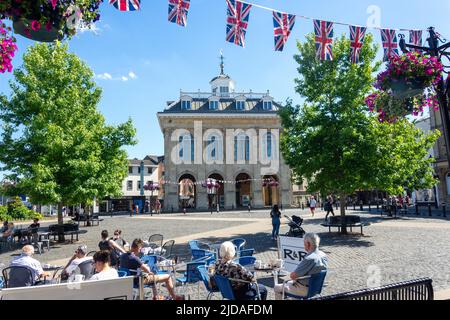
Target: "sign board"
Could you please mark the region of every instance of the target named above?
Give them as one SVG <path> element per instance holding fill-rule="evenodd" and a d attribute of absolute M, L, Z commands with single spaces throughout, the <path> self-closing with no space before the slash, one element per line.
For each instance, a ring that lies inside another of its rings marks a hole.
<path fill-rule="evenodd" d="M 119 279 L 108 280 L 90 281 L 66 283 L 51 285 L 5 289 L 0 290 L 1 300 L 132 300 L 133 296 L 133 277 L 124 277 Z"/>
<path fill-rule="evenodd" d="M 299 264 L 307 254 L 304 247 L 304 239 L 302 238 L 279 236 L 278 245 L 279 254 L 279 258 L 284 261 L 284 265 L 283 270 L 290 272 L 296 271 L 295 270 Z"/>

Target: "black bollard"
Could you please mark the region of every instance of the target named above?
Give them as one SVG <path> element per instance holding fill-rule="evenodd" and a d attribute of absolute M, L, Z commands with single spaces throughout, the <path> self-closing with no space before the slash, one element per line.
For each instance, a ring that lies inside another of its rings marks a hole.
<path fill-rule="evenodd" d="M 446 203 L 444 203 L 442 204 L 443 210 L 443 217 L 447 217 L 446 210 Z"/>
<path fill-rule="evenodd" d="M 419 207 L 417 203 L 415 206 L 416 215 L 419 215 Z"/>
<path fill-rule="evenodd" d="M 356 211 L 356 204 L 354 202 L 353 206 L 353 210 Z"/>
<path fill-rule="evenodd" d="M 428 204 L 428 206 L 429 216 L 432 217 L 432 208 L 431 204 Z"/>
<path fill-rule="evenodd" d="M 369 202 L 369 212 L 371 212 L 371 204 Z"/>
<path fill-rule="evenodd" d="M 377 211 L 379 211 L 379 203 L 377 203 Z"/>

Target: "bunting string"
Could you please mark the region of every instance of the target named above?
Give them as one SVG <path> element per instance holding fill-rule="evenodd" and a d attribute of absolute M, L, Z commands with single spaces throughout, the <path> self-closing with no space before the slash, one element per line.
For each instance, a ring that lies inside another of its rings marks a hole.
<path fill-rule="evenodd" d="M 409 29 L 401 28 L 397 29 L 371 26 L 364 26 L 337 21 L 327 20 L 321 20 L 304 15 L 288 13 L 272 8 L 242 0 L 224 0 L 227 8 L 226 25 L 226 41 L 245 48 L 245 38 L 250 18 L 250 12 L 253 7 L 272 12 L 274 31 L 274 47 L 275 51 L 283 51 L 285 45 L 294 28 L 296 18 L 313 21 L 317 54 L 317 58 L 322 61 L 329 61 L 333 60 L 333 47 L 334 25 L 349 26 L 351 44 L 350 53 L 350 58 L 351 62 L 356 64 L 360 62 L 360 53 L 367 29 L 374 29 L 379 30 L 381 35 L 382 45 L 384 51 L 383 60 L 388 61 L 395 57 L 399 57 L 399 45 L 397 32 L 409 32 L 410 40 L 411 43 L 419 46 L 422 44 L 423 30 L 417 29 Z M 188 12 L 191 7 L 191 0 L 168 0 L 168 21 L 183 27 L 187 27 L 187 20 Z M 119 11 L 136 11 L 141 9 L 140 0 L 110 0 L 110 4 L 114 5 Z"/>

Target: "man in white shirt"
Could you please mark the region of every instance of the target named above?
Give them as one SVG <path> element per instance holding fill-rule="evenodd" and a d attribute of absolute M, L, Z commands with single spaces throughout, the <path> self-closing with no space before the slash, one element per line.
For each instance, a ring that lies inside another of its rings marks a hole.
<path fill-rule="evenodd" d="M 98 251 L 94 256 L 95 270 L 96 268 L 97 273 L 93 275 L 90 279 L 91 281 L 94 280 L 109 280 L 119 278 L 117 270 L 111 267 L 110 264 L 110 252 L 108 251 Z"/>
<path fill-rule="evenodd" d="M 86 245 L 82 245 L 78 247 L 73 256 L 69 261 L 65 267 L 62 272 L 62 277 L 66 279 L 70 277 L 80 264 L 86 261 L 91 261 L 93 257 L 88 257 L 86 256 L 87 252 L 87 247 Z"/>
<path fill-rule="evenodd" d="M 38 282 L 41 278 L 49 276 L 49 273 L 43 271 L 42 267 L 40 262 L 32 257 L 34 253 L 34 247 L 30 245 L 25 245 L 22 250 L 22 254 L 18 257 L 13 260 L 10 265 L 12 267 L 25 267 L 29 269 L 32 273 L 34 281 Z"/>

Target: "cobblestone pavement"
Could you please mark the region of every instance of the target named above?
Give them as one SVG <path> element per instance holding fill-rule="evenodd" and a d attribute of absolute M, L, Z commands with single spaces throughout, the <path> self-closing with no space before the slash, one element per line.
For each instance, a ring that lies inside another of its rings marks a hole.
<path fill-rule="evenodd" d="M 322 237 L 321 248 L 329 256 L 329 271 L 325 284 L 323 294 L 330 294 L 363 288 L 377 284 L 381 285 L 424 277 L 432 277 L 435 291 L 450 289 L 450 220 L 438 217 L 430 218 L 411 215 L 394 220 L 382 218 L 376 213 L 350 211 L 349 214 L 358 214 L 371 225 L 364 229 L 365 236 L 354 234 L 346 236 L 329 233 L 327 229 L 320 226 L 325 215 L 319 212 L 314 219 L 305 211 L 297 210 L 285 210 L 284 214 L 291 215 L 296 214 L 305 217 L 303 227 L 308 232 L 316 232 Z M 107 229 L 112 233 L 115 228 L 123 229 L 124 238 L 130 241 L 136 237 L 148 238 L 152 233 L 161 233 L 167 239 L 175 239 L 177 244 L 175 248 L 176 254 L 186 260 L 189 259 L 187 240 L 196 239 L 208 242 L 218 243 L 237 237 L 241 237 L 247 240 L 246 248 L 256 248 L 258 260 L 269 261 L 277 256 L 276 243 L 270 236 L 271 227 L 267 212 L 246 212 L 242 211 L 217 214 L 192 214 L 184 215 L 142 216 L 135 218 L 124 217 L 104 218 L 99 227 L 90 227 L 88 234 L 82 235 L 81 240 L 89 246 L 89 250 L 95 250 L 98 242 L 101 230 Z M 56 264 L 63 264 L 65 260 L 60 260 L 70 256 L 78 244 L 55 245 L 51 251 L 35 257 L 40 261 Z M 264 275 L 258 280 L 269 288 L 269 299 L 273 299 L 273 279 Z M 197 295 L 197 286 L 193 285 L 189 291 L 193 299 L 205 297 L 204 288 Z M 13 255 L 20 251 L 0 254 L 0 262 L 7 264 Z M 286 233 L 289 227 L 284 224 L 280 233 Z"/>

